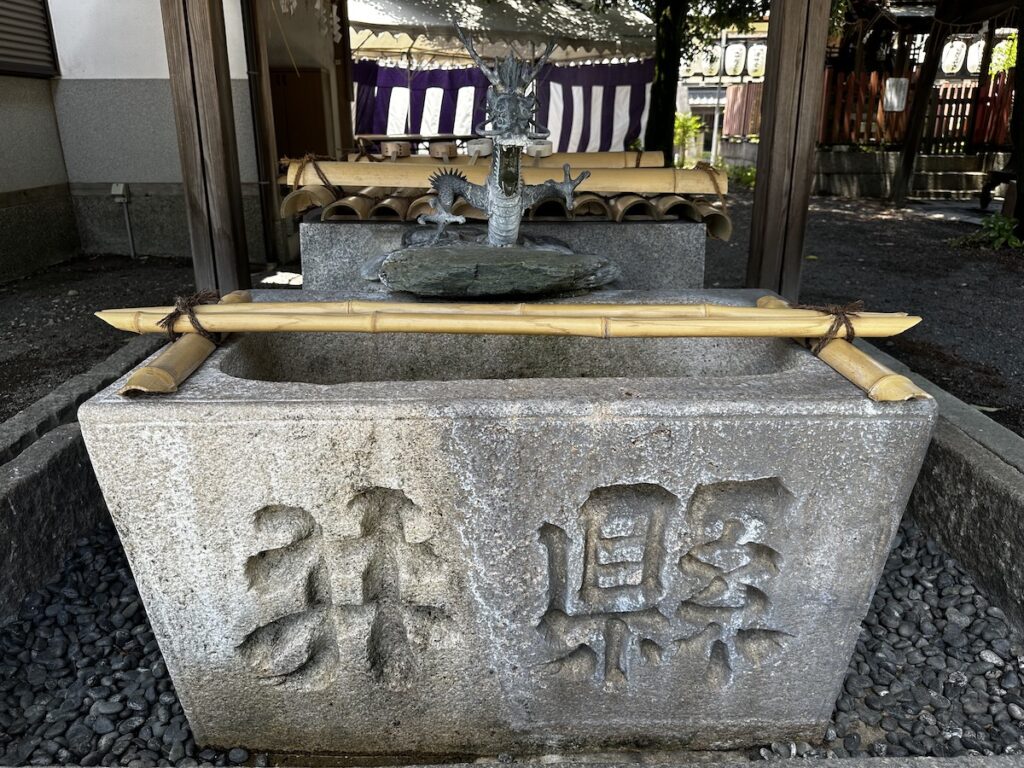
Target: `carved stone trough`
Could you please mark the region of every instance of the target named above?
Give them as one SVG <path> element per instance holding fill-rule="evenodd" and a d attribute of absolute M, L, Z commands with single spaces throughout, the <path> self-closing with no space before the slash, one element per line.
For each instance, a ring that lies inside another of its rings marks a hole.
<path fill-rule="evenodd" d="M 175 395 L 127 401 L 108 388 L 79 411 L 83 434 L 172 677 L 198 742 L 277 751 L 419 756 L 681 747 L 720 748 L 821 737 L 841 685 L 857 635 L 925 451 L 935 416 L 932 401 L 879 405 L 790 341 L 765 339 L 608 340 L 542 337 L 388 336 L 283 334 L 239 337 L 224 347 Z M 600 301 L 753 301 L 747 292 L 595 294 Z"/>

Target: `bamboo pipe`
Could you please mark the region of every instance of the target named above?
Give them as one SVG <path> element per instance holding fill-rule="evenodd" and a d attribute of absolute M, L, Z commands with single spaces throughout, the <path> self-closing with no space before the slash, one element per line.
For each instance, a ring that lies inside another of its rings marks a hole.
<path fill-rule="evenodd" d="M 368 218 L 389 218 L 399 220 L 404 220 L 412 200 L 408 197 L 390 196 L 374 204 L 369 214 Z"/>
<path fill-rule="evenodd" d="M 529 221 L 535 221 L 558 220 L 563 221 L 570 218 L 570 212 L 566 207 L 563 199 L 555 198 L 552 198 L 538 202 L 529 208 L 528 215 Z"/>
<path fill-rule="evenodd" d="M 573 216 L 599 217 L 605 219 L 610 219 L 611 215 L 608 203 L 602 198 L 594 193 L 584 193 L 575 196 L 573 210 Z"/>
<path fill-rule="evenodd" d="M 256 313 L 330 315 L 380 313 L 508 315 L 515 316 L 645 317 L 690 318 L 806 319 L 831 318 L 826 312 L 788 307 L 772 308 L 705 303 L 695 304 L 613 304 L 469 303 L 376 301 L 352 299 L 343 301 L 303 302 L 263 302 L 225 306 L 218 304 L 195 307 L 197 315 Z M 108 310 L 114 312 L 167 315 L 173 307 L 155 306 Z M 912 319 L 915 325 L 920 318 L 911 318 L 905 313 L 860 312 L 860 318 L 883 318 Z"/>
<path fill-rule="evenodd" d="M 687 219 L 693 221 L 701 221 L 701 216 L 696 207 L 692 202 L 678 195 L 661 195 L 653 201 L 653 206 L 659 219 L 666 219 L 674 217 L 678 219 Z"/>
<path fill-rule="evenodd" d="M 468 200 L 460 197 L 456 200 L 451 209 L 453 214 L 464 216 L 467 220 L 486 221 L 488 218 L 487 214 L 471 204 Z"/>
<path fill-rule="evenodd" d="M 321 221 L 330 221 L 335 220 L 342 221 L 367 220 L 374 204 L 371 199 L 357 195 L 352 195 L 341 199 L 323 208 L 321 214 Z"/>
<path fill-rule="evenodd" d="M 310 208 L 317 207 L 325 207 L 335 201 L 335 195 L 323 185 L 310 185 L 292 191 L 282 199 L 280 206 L 280 218 L 286 219 L 297 215 Z"/>
<path fill-rule="evenodd" d="M 865 391 L 870 399 L 877 402 L 888 402 L 905 401 L 911 399 L 930 399 L 930 395 L 916 385 L 908 377 L 898 374 L 875 360 L 848 341 L 837 338 L 826 345 L 820 352 L 818 357 L 852 383 Z M 786 302 L 773 296 L 766 296 L 759 299 L 757 303 L 758 307 L 780 311 L 790 308 Z M 798 342 L 804 341 L 798 338 Z"/>
<path fill-rule="evenodd" d="M 169 393 L 177 391 L 178 387 L 203 363 L 216 348 L 214 343 L 197 333 L 190 333 L 179 338 L 163 350 L 150 364 L 135 371 L 117 394 L 126 395 L 138 393 Z M 221 298 L 221 306 L 234 305 L 251 301 L 250 293 L 246 291 L 234 291 Z"/>
<path fill-rule="evenodd" d="M 627 219 L 636 220 L 652 220 L 656 218 L 654 209 L 649 200 L 634 194 L 623 194 L 612 200 L 609 206 L 611 218 L 618 224 Z"/>
<path fill-rule="evenodd" d="M 577 192 L 635 193 L 718 194 L 710 175 L 714 174 L 719 188 L 724 194 L 727 190 L 727 178 L 721 171 L 663 168 L 592 168 L 590 176 L 577 187 Z M 428 188 L 430 175 L 447 167 L 435 161 L 431 163 L 353 163 L 324 161 L 317 164 L 330 183 L 347 187 L 370 186 Z M 300 179 L 298 175 L 301 163 L 293 162 L 287 167 L 286 182 L 294 186 L 322 183 L 314 169 L 306 166 Z M 525 183 L 529 185 L 541 184 L 555 177 L 562 178 L 555 168 L 531 167 L 523 165 L 522 174 Z M 488 165 L 461 165 L 458 169 L 473 183 L 484 184 L 489 171 Z M 587 168 L 585 159 L 579 168 Z"/>
<path fill-rule="evenodd" d="M 534 315 L 526 316 L 443 313 L 395 313 L 383 311 L 357 314 L 319 314 L 250 312 L 205 314 L 200 322 L 210 333 L 251 332 L 309 332 L 424 333 L 587 336 L 602 338 L 634 337 L 820 337 L 827 334 L 832 323 L 831 316 L 804 318 L 724 318 Z M 99 318 L 120 329 L 140 333 L 162 332 L 160 313 L 109 310 L 96 313 Z M 893 336 L 916 324 L 919 317 L 857 317 L 852 320 L 857 335 L 871 337 Z M 182 317 L 174 324 L 174 331 L 181 333 L 195 332 L 188 317 Z"/>
<path fill-rule="evenodd" d="M 406 212 L 406 219 L 413 221 L 417 220 L 419 216 L 431 213 L 433 209 L 432 201 L 434 196 L 429 194 L 418 197 L 411 203 Z"/>
<path fill-rule="evenodd" d="M 705 223 L 709 235 L 716 239 L 727 241 L 731 239 L 733 227 L 730 217 L 716 207 L 704 200 L 695 200 L 694 205 L 700 217 L 700 221 Z"/>

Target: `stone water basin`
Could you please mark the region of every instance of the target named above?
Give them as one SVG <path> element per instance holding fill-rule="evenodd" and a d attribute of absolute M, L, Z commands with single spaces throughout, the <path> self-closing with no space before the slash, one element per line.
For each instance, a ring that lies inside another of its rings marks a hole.
<path fill-rule="evenodd" d="M 336 334 L 279 334 L 239 336 L 222 348 L 174 395 L 128 400 L 116 395 L 119 381 L 84 405 L 79 416 L 90 454 L 173 680 L 198 742 L 274 751 L 418 757 L 653 748 L 734 748 L 776 740 L 821 738 L 932 430 L 936 410 L 932 401 L 877 404 L 795 343 L 771 339 L 615 339 Z M 754 303 L 756 292 L 594 293 L 589 301 Z M 281 299 L 279 292 L 257 292 L 257 299 Z M 335 297 L 303 291 L 303 299 Z"/>

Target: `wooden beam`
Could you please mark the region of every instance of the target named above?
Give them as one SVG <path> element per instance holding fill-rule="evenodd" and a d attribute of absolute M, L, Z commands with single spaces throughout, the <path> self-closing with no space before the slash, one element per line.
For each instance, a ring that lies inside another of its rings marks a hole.
<path fill-rule="evenodd" d="M 900 163 L 893 182 L 892 193 L 893 204 L 902 205 L 908 196 L 914 173 L 915 160 L 920 150 L 923 138 L 923 131 L 941 58 L 943 45 L 946 37 L 944 24 L 935 21 L 928 36 L 925 48 L 925 58 L 920 67 L 914 88 L 910 114 L 905 132 Z"/>
<path fill-rule="evenodd" d="M 224 294 L 250 285 L 232 101 L 222 0 L 161 0 L 161 6 L 182 169 L 197 288 L 216 290 Z"/>
<path fill-rule="evenodd" d="M 829 22 L 829 3 L 818 0 L 777 0 L 772 4 L 762 108 L 761 129 L 747 275 L 747 286 L 776 291 L 792 302 L 798 297 L 805 231 L 824 85 L 823 73 Z"/>
<path fill-rule="evenodd" d="M 338 156 L 343 158 L 347 150 L 355 149 L 354 124 L 352 109 L 353 92 L 352 77 L 352 56 L 347 4 L 347 0 L 337 0 L 336 5 L 340 21 L 341 39 L 334 44 L 334 59 L 336 79 L 338 110 L 338 118 L 340 130 L 341 145 L 338 149 Z"/>

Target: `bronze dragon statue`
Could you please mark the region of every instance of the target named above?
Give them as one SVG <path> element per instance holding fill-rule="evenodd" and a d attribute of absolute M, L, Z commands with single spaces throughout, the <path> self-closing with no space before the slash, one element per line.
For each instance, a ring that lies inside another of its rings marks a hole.
<path fill-rule="evenodd" d="M 535 95 L 527 92 L 554 50 L 554 43 L 549 43 L 538 60 L 533 63 L 516 58 L 512 53 L 490 66 L 477 54 L 472 40 L 457 26 L 459 38 L 490 83 L 486 97 L 486 122 L 475 127 L 476 133 L 492 139 L 494 146 L 489 173 L 484 185 L 472 184 L 459 170 L 447 169 L 436 173 L 429 179 L 437 194 L 432 202 L 433 212 L 419 218 L 419 224 L 433 223 L 438 226 L 433 241 L 437 243 L 450 223 L 465 223 L 464 217 L 453 214 L 452 208 L 459 195 L 488 216 L 487 243 L 493 246 L 510 246 L 518 244 L 520 223 L 525 212 L 539 201 L 562 197 L 568 210 L 572 209 L 575 188 L 591 174 L 584 170 L 573 179 L 568 164 L 563 165 L 564 179 L 559 182 L 550 180 L 538 185 L 525 185 L 522 178 L 521 161 L 524 149 L 532 140 L 547 137 L 550 131 L 536 123 L 535 113 L 537 102 Z"/>

